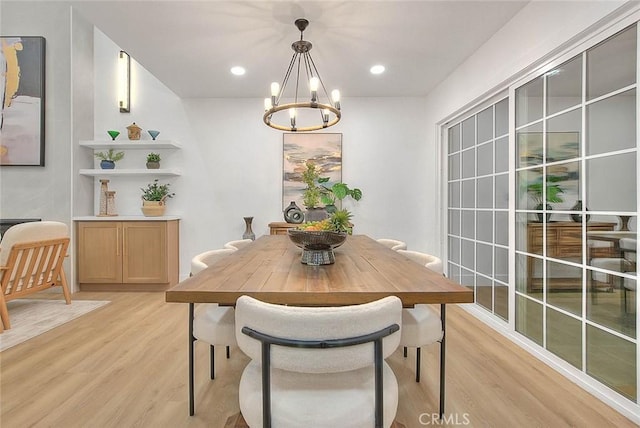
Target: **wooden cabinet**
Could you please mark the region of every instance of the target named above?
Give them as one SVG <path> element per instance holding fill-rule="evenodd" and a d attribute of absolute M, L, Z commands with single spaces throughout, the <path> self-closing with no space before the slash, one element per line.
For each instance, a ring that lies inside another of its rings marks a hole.
<path fill-rule="evenodd" d="M 164 290 L 178 283 L 179 267 L 179 235 L 178 220 L 163 220 L 159 221 L 77 221 L 77 263 L 78 281 L 82 290 L 142 291 Z"/>
<path fill-rule="evenodd" d="M 270 233 L 270 235 L 286 235 L 288 229 L 297 227 L 300 225 L 298 224 L 282 222 L 271 222 L 273 223 L 269 223 Z"/>
<path fill-rule="evenodd" d="M 580 263 L 582 262 L 582 224 L 575 222 L 552 222 L 546 224 L 546 237 L 547 241 L 546 256 L 561 259 L 578 258 Z M 544 223 L 527 223 L 527 252 L 539 255 L 543 255 L 543 239 Z M 548 278 L 549 289 L 574 288 L 582 287 L 582 278 Z M 535 264 L 536 259 L 529 256 L 527 266 L 527 285 L 528 291 L 538 290 L 542 288 L 542 278 L 534 276 Z M 597 222 L 589 222 L 587 226 L 587 231 L 610 231 L 614 229 L 615 223 Z M 588 257 L 612 257 L 612 250 L 608 247 L 595 247 L 589 249 Z"/>

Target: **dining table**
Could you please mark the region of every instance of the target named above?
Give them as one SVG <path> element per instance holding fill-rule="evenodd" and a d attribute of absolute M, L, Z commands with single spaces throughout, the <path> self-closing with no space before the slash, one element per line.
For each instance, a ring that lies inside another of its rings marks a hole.
<path fill-rule="evenodd" d="M 316 266 L 301 263 L 302 249 L 297 246 L 285 235 L 266 235 L 257 239 L 251 244 L 233 253 L 166 291 L 166 302 L 189 303 L 189 319 L 188 326 L 190 362 L 193 360 L 193 327 L 194 305 L 200 303 L 215 303 L 232 306 L 240 296 L 247 295 L 268 303 L 298 306 L 337 306 L 363 304 L 389 296 L 396 296 L 402 301 L 403 307 L 410 308 L 418 304 L 439 304 L 443 331 L 440 349 L 440 393 L 439 412 L 441 419 L 444 412 L 446 336 L 446 304 L 473 303 L 474 297 L 473 290 L 457 283 L 390 249 L 365 235 L 350 235 L 340 247 L 334 249 L 335 263 Z M 190 414 L 194 415 L 193 386 L 193 365 L 190 363 Z"/>

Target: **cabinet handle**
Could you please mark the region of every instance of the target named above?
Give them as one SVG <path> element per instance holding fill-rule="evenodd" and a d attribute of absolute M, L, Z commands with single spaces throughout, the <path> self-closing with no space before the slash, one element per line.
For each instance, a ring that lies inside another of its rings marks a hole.
<path fill-rule="evenodd" d="M 127 250 L 126 233 L 126 228 L 123 228 L 123 256 L 127 256 L 128 252 Z"/>
<path fill-rule="evenodd" d="M 118 228 L 116 228 L 116 256 L 120 256 L 120 235 L 120 229 Z"/>

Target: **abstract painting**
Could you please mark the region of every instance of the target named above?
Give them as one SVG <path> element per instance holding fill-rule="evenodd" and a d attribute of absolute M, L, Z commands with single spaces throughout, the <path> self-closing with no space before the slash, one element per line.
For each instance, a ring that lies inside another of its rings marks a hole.
<path fill-rule="evenodd" d="M 0 166 L 44 166 L 44 124 L 45 102 L 45 41 L 43 37 L 31 36 L 23 37 L 17 36 L 13 37 L 1 36 L 0 41 L 0 101 L 1 105 L 0 118 Z"/>
<path fill-rule="evenodd" d="M 342 133 L 309 133 L 305 134 L 295 133 L 284 133 L 283 138 L 283 195 L 282 204 L 283 210 L 293 201 L 303 210 L 302 196 L 305 185 L 302 181 L 302 173 L 306 169 L 306 161 L 314 162 L 320 173 L 320 177 L 329 177 L 329 184 L 342 181 Z"/>

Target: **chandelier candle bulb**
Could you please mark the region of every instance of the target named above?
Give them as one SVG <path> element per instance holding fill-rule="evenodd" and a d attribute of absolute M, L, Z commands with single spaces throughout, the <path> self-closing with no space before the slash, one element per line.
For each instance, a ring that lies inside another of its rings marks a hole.
<path fill-rule="evenodd" d="M 339 90 L 336 89 L 331 92 L 332 99 L 334 103 L 336 109 L 340 110 L 340 94 Z"/>
<path fill-rule="evenodd" d="M 330 112 L 328 109 L 324 109 L 322 115 L 323 122 L 325 126 L 325 127 L 329 120 L 329 116 Z"/>
<path fill-rule="evenodd" d="M 264 107 L 265 111 L 266 111 L 272 108 L 272 100 L 269 98 L 265 98 L 264 101 Z"/>

